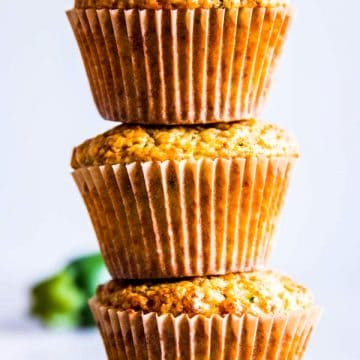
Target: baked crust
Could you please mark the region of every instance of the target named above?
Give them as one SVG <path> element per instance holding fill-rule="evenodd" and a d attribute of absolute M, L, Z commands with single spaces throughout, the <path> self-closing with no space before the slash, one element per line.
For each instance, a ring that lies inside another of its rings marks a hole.
<path fill-rule="evenodd" d="M 141 9 L 176 9 L 183 8 L 187 9 L 196 8 L 235 8 L 248 7 L 252 8 L 257 7 L 271 7 L 288 6 L 288 0 L 162 0 L 164 1 L 158 0 L 75 0 L 75 8 L 93 8 L 100 9 L 104 8 L 111 9 L 130 9 L 134 8 Z"/>
<path fill-rule="evenodd" d="M 298 146 L 293 137 L 279 126 L 254 120 L 246 120 L 233 123 L 226 123 L 208 126 L 200 126 L 148 127 L 143 127 L 135 125 L 121 125 L 86 141 L 74 149 L 71 164 L 74 169 L 92 166 L 110 164 L 108 165 L 136 162 L 194 159 L 200 159 L 204 158 L 211 159 L 221 158 L 230 159 L 242 157 L 247 158 L 261 156 L 269 157 L 284 156 L 298 156 Z"/>
<path fill-rule="evenodd" d="M 304 310 L 313 305 L 313 297 L 309 290 L 295 282 L 289 277 L 267 270 L 257 272 L 230 274 L 221 276 L 199 277 L 182 280 L 172 280 L 165 282 L 148 282 L 144 283 L 124 282 L 113 280 L 99 287 L 97 291 L 97 300 L 103 305 L 112 307 L 122 311 L 141 311 L 145 313 L 154 312 L 161 314 L 171 314 L 175 316 L 182 314 L 193 316 L 199 314 L 204 316 L 234 314 L 238 315 L 249 314 L 255 316 L 270 314 L 288 313 L 294 311 Z"/>

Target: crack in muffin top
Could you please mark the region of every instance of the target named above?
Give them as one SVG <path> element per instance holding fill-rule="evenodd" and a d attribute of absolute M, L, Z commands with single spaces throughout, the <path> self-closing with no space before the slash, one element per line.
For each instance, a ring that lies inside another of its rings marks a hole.
<path fill-rule="evenodd" d="M 260 7 L 283 7 L 289 5 L 289 0 L 75 0 L 75 8 L 116 9 L 170 9 L 186 9 L 201 8 L 205 9 L 214 8 L 240 8 L 245 7 L 249 8 Z"/>
<path fill-rule="evenodd" d="M 199 159 L 205 158 L 210 159 L 223 158 L 227 159 L 257 157 L 257 156 L 272 157 L 298 156 L 298 147 L 296 142 L 290 134 L 276 125 L 253 120 L 238 121 L 239 122 L 200 126 L 146 127 L 135 125 L 120 125 L 104 133 L 86 141 L 73 150 L 71 165 L 74 169 L 85 167 L 104 165 L 125 164 L 136 162 Z"/>
<path fill-rule="evenodd" d="M 186 314 L 190 316 L 199 315 L 210 316 L 216 314 L 223 316 L 230 314 L 240 315 L 247 314 L 255 316 L 270 314 L 280 314 L 307 309 L 314 305 L 313 297 L 310 291 L 290 278 L 272 271 L 268 270 L 246 273 L 238 273 L 219 276 L 198 277 L 194 278 L 173 280 L 165 282 L 151 281 L 143 283 L 131 281 L 123 282 L 119 280 L 112 280 L 106 284 L 98 287 L 96 296 L 99 303 L 122 311 L 141 311 L 145 313 L 154 312 L 161 314 L 171 314 L 175 316 Z"/>

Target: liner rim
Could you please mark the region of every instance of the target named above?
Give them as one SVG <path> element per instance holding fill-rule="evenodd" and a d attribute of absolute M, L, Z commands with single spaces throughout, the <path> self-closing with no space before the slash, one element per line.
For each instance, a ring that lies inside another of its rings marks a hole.
<path fill-rule="evenodd" d="M 97 300 L 96 295 L 88 300 L 88 305 L 96 307 L 101 311 L 107 311 L 105 312 L 113 311 L 118 315 L 122 313 L 130 315 L 140 314 L 144 319 L 151 316 L 155 316 L 157 320 L 158 319 L 166 318 L 170 316 L 174 319 L 184 318 L 191 319 L 191 321 L 195 321 L 197 319 L 205 319 L 207 320 L 216 317 L 223 319 L 231 316 L 240 319 L 246 317 L 254 319 L 260 319 L 268 320 L 276 318 L 280 318 L 284 319 L 290 316 L 298 316 L 302 314 L 306 314 L 314 312 L 319 318 L 323 313 L 325 308 L 315 303 L 310 306 L 306 309 L 299 310 L 295 310 L 284 313 L 272 314 L 264 314 L 256 316 L 249 314 L 245 313 L 241 316 L 236 314 L 226 314 L 224 317 L 219 314 L 214 314 L 210 316 L 206 316 L 202 314 L 197 314 L 193 316 L 189 316 L 188 314 L 184 313 L 176 316 L 170 313 L 163 314 L 159 314 L 155 312 L 144 313 L 143 311 L 127 310 L 121 310 L 114 307 L 102 304 Z"/>
<path fill-rule="evenodd" d="M 144 161 L 138 160 L 127 163 L 123 162 L 124 163 L 106 164 L 86 166 L 82 166 L 78 168 L 72 168 L 71 172 L 72 174 L 81 170 L 95 168 L 102 169 L 106 167 L 116 167 L 121 166 L 128 167 L 137 164 L 145 165 L 157 163 L 155 164 L 165 164 L 170 162 L 178 164 L 189 161 L 194 162 L 201 162 L 205 160 L 208 161 L 213 162 L 221 160 L 223 161 L 245 160 L 256 159 L 260 160 L 265 159 L 277 159 L 281 160 L 283 159 L 287 159 L 295 161 L 300 157 L 300 153 L 295 155 L 280 155 L 276 156 L 272 155 L 260 155 L 250 156 L 228 157 L 230 158 L 222 157 L 218 157 L 212 158 L 202 157 L 197 159 L 193 158 L 182 159 L 178 160 L 173 159 L 161 160 L 150 160 Z"/>

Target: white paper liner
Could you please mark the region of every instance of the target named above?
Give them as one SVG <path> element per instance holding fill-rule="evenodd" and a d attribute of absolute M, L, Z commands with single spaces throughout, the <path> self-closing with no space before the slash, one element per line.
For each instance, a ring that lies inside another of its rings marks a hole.
<path fill-rule="evenodd" d="M 286 192 L 291 170 L 295 161 L 293 157 L 273 158 L 260 157 L 256 158 L 186 160 L 180 161 L 150 162 L 100 166 L 77 169 L 73 175 L 87 207 L 95 229 L 105 261 L 113 277 L 123 279 L 161 278 L 212 275 L 260 269 L 265 266 L 270 253 L 274 231 Z"/>
<path fill-rule="evenodd" d="M 101 115 L 106 119 L 130 123 L 153 124 L 181 124 L 227 122 L 259 116 L 270 85 L 274 70 L 282 49 L 292 16 L 291 8 L 282 6 L 271 8 L 262 7 L 233 9 L 183 9 L 175 10 L 71 9 L 67 13 L 81 52 L 95 101 Z"/>
<path fill-rule="evenodd" d="M 186 315 L 174 316 L 170 314 L 160 316 L 155 313 L 144 314 L 140 312 L 131 312 L 121 311 L 100 305 L 96 300 L 92 298 L 90 305 L 103 339 L 109 360 L 138 360 L 149 359 L 153 360 L 168 359 L 197 360 L 230 360 L 234 359 L 249 360 L 290 360 L 301 359 L 306 349 L 312 333 L 319 319 L 321 311 L 316 305 L 306 310 L 280 315 L 261 315 L 257 317 L 246 315 L 240 317 L 235 315 L 227 315 L 223 317 L 216 315 L 209 317 L 198 315 L 190 318 Z"/>

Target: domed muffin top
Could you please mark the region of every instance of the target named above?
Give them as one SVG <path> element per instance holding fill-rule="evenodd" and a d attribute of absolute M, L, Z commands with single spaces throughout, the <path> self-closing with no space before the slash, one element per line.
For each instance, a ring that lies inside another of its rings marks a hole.
<path fill-rule="evenodd" d="M 247 120 L 231 123 L 224 123 L 208 126 L 145 127 L 134 125 L 120 125 L 104 133 L 86 141 L 74 149 L 71 164 L 74 169 L 98 165 L 127 163 L 136 162 L 194 159 L 209 158 L 207 159 L 250 157 L 263 156 L 267 157 L 298 156 L 298 147 L 296 142 L 290 134 L 276 125 L 253 120 Z"/>
<path fill-rule="evenodd" d="M 205 9 L 212 8 L 236 8 L 247 7 L 251 8 L 258 7 L 279 7 L 288 5 L 289 1 L 287 0 L 162 0 L 164 1 L 156 0 L 75 0 L 75 8 L 116 9 L 177 9 L 186 8 L 184 9 L 201 8 Z"/>
<path fill-rule="evenodd" d="M 185 279 L 180 279 L 163 282 L 123 282 L 119 280 L 113 280 L 97 288 L 97 300 L 100 304 L 112 307 L 122 311 L 141 311 L 145 313 L 154 312 L 161 314 L 171 314 L 175 316 L 185 314 L 191 317 L 198 314 L 209 316 L 216 314 L 223 316 L 227 314 L 234 314 L 238 315 L 249 314 L 255 316 L 270 314 L 276 314 L 307 309 L 313 305 L 313 297 L 309 290 L 283 275 L 268 270 L 246 273 L 238 273 L 219 276 L 200 277 Z"/>

